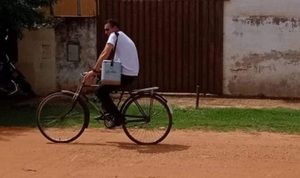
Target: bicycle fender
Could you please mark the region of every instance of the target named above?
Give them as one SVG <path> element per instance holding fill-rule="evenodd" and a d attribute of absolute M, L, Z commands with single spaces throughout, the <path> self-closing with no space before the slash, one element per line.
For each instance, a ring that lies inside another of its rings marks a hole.
<path fill-rule="evenodd" d="M 59 91 L 65 94 L 72 95 L 74 96 L 75 94 L 75 92 L 68 90 L 63 90 Z"/>
<path fill-rule="evenodd" d="M 154 95 L 163 100 L 167 105 L 169 109 L 171 114 L 173 114 L 173 110 L 167 99 L 161 95 L 156 93 L 154 93 Z"/>
<path fill-rule="evenodd" d="M 153 94 L 146 92 L 148 93 L 137 93 L 132 95 L 125 100 L 122 105 L 120 110 L 123 111 L 124 108 L 130 100 L 134 99 L 135 97 L 139 97 L 141 95 L 153 95 L 158 98 L 162 100 L 162 101 L 166 103 L 169 109 L 171 114 L 173 114 L 173 110 L 169 103 L 168 104 L 168 100 L 164 97 L 162 95 L 155 93 L 151 93 Z"/>
<path fill-rule="evenodd" d="M 61 90 L 60 92 L 64 93 L 65 94 L 72 95 L 72 96 L 76 95 L 75 92 L 68 90 Z M 83 100 L 83 101 L 87 101 L 87 97 L 85 95 L 81 94 L 80 94 L 79 98 Z"/>

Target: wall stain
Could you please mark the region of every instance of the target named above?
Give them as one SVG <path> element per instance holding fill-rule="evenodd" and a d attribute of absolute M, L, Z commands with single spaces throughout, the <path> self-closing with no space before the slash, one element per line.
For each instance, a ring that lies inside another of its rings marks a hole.
<path fill-rule="evenodd" d="M 300 85 L 297 79 L 300 77 L 300 72 L 297 71 L 297 69 L 300 65 L 300 50 L 291 50 L 281 51 L 273 50 L 266 53 L 250 53 L 246 55 L 242 55 L 238 54 L 230 58 L 231 64 L 232 65 L 228 67 L 231 72 L 226 88 L 229 94 L 233 96 L 250 96 L 273 97 L 291 97 L 300 96 L 300 91 L 299 89 Z"/>
<path fill-rule="evenodd" d="M 251 53 L 247 55 L 242 56 L 238 55 L 232 56 L 230 60 L 235 61 L 234 66 L 233 66 L 229 69 L 234 72 L 245 71 L 252 68 L 256 68 L 257 72 L 261 72 L 263 69 L 276 70 L 276 66 L 275 65 L 263 66 L 258 66 L 258 64 L 264 62 L 272 60 L 275 61 L 280 60 L 284 60 L 286 65 L 300 65 L 300 51 L 295 50 L 291 50 L 283 51 L 272 50 L 271 52 L 267 53 L 260 54 L 256 53 Z"/>
<path fill-rule="evenodd" d="M 66 18 L 66 21 L 55 28 L 56 34 L 56 43 L 57 41 L 56 50 L 57 78 L 57 84 L 59 88 L 73 88 L 77 86 L 79 82 L 77 81 L 80 77 L 80 73 L 84 72 L 92 68 L 94 64 L 97 57 L 96 48 L 96 20 L 93 18 Z M 79 57 L 79 61 L 68 61 L 67 47 L 69 42 L 75 42 L 79 44 L 80 51 Z"/>
<path fill-rule="evenodd" d="M 283 24 L 288 27 L 290 26 L 293 28 L 295 28 L 300 27 L 300 18 L 292 17 L 271 16 L 254 16 L 244 17 L 234 16 L 232 20 L 233 22 L 245 24 L 253 26 L 260 26 L 268 24 L 277 25 L 281 25 Z"/>

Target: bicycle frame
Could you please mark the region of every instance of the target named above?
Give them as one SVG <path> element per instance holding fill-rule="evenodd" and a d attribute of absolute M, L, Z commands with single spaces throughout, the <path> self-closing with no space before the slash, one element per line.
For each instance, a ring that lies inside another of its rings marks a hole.
<path fill-rule="evenodd" d="M 4 88 L 0 86 L 0 91 L 6 93 L 8 94 L 6 95 L 12 95 L 18 91 L 18 84 L 16 84 L 14 80 L 10 80 L 9 82 L 11 82 L 13 86 L 13 89 L 10 91 L 5 88 Z"/>
<path fill-rule="evenodd" d="M 82 93 L 82 89 L 84 88 L 88 88 L 93 87 L 93 88 L 101 86 L 101 83 L 97 84 L 86 84 L 85 81 L 84 72 L 81 76 L 83 77 L 81 83 L 77 88 L 75 92 L 72 92 L 68 90 L 62 90 L 63 93 L 72 94 L 73 96 L 73 105 L 70 107 L 69 112 L 73 109 L 76 103 L 76 99 L 77 101 L 79 97 L 83 99 L 88 103 L 90 104 L 103 115 L 105 114 L 103 110 L 95 104 L 101 102 L 99 101 L 95 101 L 98 100 L 94 98 L 94 100 L 93 100 Z M 144 94 L 155 95 L 160 98 L 167 103 L 167 100 L 162 96 L 154 92 L 159 88 L 157 87 L 151 87 L 149 88 L 138 89 L 131 91 L 128 92 L 129 96 L 122 104 L 121 108 L 120 109 L 122 112 L 123 107 L 131 100 L 135 97 L 137 97 L 141 94 Z M 151 112 L 149 109 L 148 114 L 143 110 L 141 105 L 137 101 L 133 102 L 135 103 L 137 107 L 141 114 L 141 116 L 137 116 L 127 115 L 125 117 L 137 118 L 138 119 L 127 121 L 128 122 L 143 122 L 147 123 L 150 122 Z M 121 103 L 123 96 L 125 92 L 123 89 L 118 100 L 117 106 L 118 108 Z M 151 100 L 150 103 L 151 109 L 153 104 L 153 100 Z M 173 110 L 169 107 L 171 111 Z"/>
<path fill-rule="evenodd" d="M 76 91 L 63 90 L 49 94 L 40 104 L 37 110 L 37 115 L 38 127 L 43 135 L 49 140 L 54 142 L 63 143 L 71 142 L 78 138 L 89 125 L 90 121 L 90 108 L 93 107 L 103 115 L 95 119 L 99 121 L 103 120 L 105 127 L 110 128 L 110 124 L 114 122 L 114 117 L 104 112 L 99 104 L 100 102 L 95 96 L 91 97 L 86 94 L 83 88 L 92 87 L 98 87 L 102 84 L 91 84 L 85 83 L 85 78 L 83 74 L 83 78 L 80 85 L 77 87 Z M 127 96 L 123 98 L 124 91 L 123 89 L 120 96 L 118 99 L 118 104 L 121 113 L 125 114 L 126 122 L 121 125 L 126 135 L 134 142 L 138 144 L 156 144 L 162 141 L 169 133 L 172 126 L 172 109 L 170 108 L 166 99 L 155 91 L 159 87 L 151 87 L 129 91 Z M 70 124 L 73 124 L 72 119 L 76 122 L 74 129 L 69 129 L 65 130 L 64 119 L 71 120 Z M 56 104 L 59 104 L 63 102 L 62 108 L 55 109 Z M 158 120 L 163 118 L 162 122 Z M 67 131 L 65 136 L 64 131 Z M 152 135 L 154 131 L 156 134 Z"/>
<path fill-rule="evenodd" d="M 148 94 L 151 96 L 156 95 L 154 96 L 161 98 L 166 104 L 167 102 L 167 100 L 162 96 L 154 92 L 154 90 L 158 89 L 158 87 L 150 87 L 152 88 L 147 88 L 134 90 L 131 92 L 129 92 L 130 96 L 124 101 L 120 110 L 122 111 L 124 109 L 123 107 L 127 105 L 128 102 L 136 97 L 139 97 L 139 95 L 144 94 Z M 138 119 L 136 119 L 128 121 L 126 122 L 143 122 L 147 123 L 150 122 L 151 115 L 149 114 L 152 113 L 150 109 L 148 112 L 148 114 L 144 112 L 144 111 L 141 105 L 135 100 L 134 102 L 136 105 L 139 111 L 142 115 L 143 116 L 131 115 L 126 115 L 127 117 L 136 118 Z M 149 109 L 153 108 L 153 98 L 151 98 L 150 105 Z M 172 114 L 172 110 L 170 106 L 168 105 L 169 108 Z"/>
<path fill-rule="evenodd" d="M 93 100 L 82 93 L 82 89 L 84 88 L 88 88 L 92 87 L 95 88 L 101 86 L 101 83 L 97 84 L 86 84 L 85 79 L 85 73 L 82 73 L 81 75 L 83 78 L 80 85 L 77 88 L 75 92 L 74 92 L 67 90 L 61 90 L 61 92 L 68 94 L 73 95 L 73 103 L 69 110 L 68 111 L 68 112 L 72 111 L 72 110 L 74 107 L 78 98 L 80 98 L 82 99 L 93 106 L 96 110 L 98 110 L 101 115 L 103 115 L 105 114 L 103 110 L 95 104 L 101 102 L 96 100 L 98 99 L 94 98 L 93 99 L 95 100 Z M 123 96 L 124 90 L 121 94 L 120 98 L 119 96 L 117 107 L 118 107 L 121 102 Z"/>

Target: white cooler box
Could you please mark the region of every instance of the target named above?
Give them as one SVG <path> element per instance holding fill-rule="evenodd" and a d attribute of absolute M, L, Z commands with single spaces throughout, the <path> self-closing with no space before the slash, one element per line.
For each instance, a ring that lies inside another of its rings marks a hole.
<path fill-rule="evenodd" d="M 113 65 L 111 65 L 111 60 L 103 60 L 102 64 L 101 79 L 101 84 L 106 85 L 120 85 L 121 83 L 121 62 L 119 61 L 113 61 Z"/>

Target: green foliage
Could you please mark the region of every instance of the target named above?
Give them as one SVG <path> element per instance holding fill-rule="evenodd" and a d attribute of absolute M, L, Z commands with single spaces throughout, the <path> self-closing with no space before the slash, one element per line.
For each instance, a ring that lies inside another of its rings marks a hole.
<path fill-rule="evenodd" d="M 47 23 L 47 19 L 43 11 L 42 12 L 42 7 L 48 7 L 52 5 L 52 4 L 56 2 L 56 0 L 1 0 L 0 3 L 0 33 L 1 37 L 5 36 L 6 34 L 7 29 L 13 32 L 18 33 L 19 37 L 21 37 L 21 32 L 22 28 L 26 28 L 30 29 L 36 27 L 45 23 Z"/>

